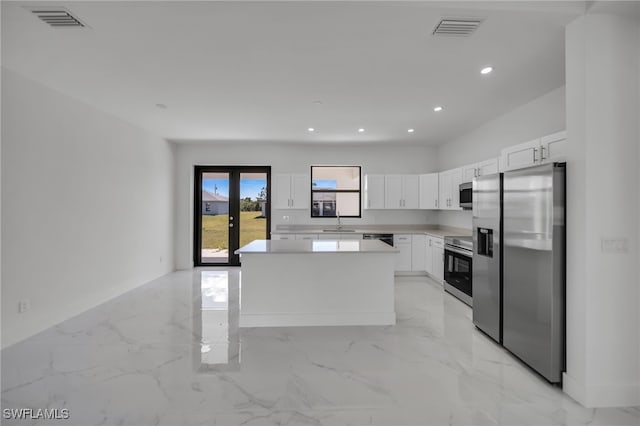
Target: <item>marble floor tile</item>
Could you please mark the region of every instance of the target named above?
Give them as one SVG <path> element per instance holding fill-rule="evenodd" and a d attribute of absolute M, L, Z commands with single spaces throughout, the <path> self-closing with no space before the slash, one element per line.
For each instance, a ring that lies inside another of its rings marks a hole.
<path fill-rule="evenodd" d="M 234 425 L 408 425 L 593 425 L 640 426 L 640 407 L 609 409 L 586 409 L 550 385 L 473 327 L 469 308 L 443 291 L 441 286 L 425 277 L 396 277 L 396 326 L 238 328 L 240 274 L 237 268 L 207 268 L 169 274 L 2 351 L 2 409 L 69 409 L 68 420 L 2 420 L 3 425 Z"/>

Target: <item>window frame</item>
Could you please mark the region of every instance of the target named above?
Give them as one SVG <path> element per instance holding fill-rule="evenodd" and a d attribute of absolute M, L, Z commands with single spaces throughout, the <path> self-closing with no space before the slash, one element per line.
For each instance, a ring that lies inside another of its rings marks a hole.
<path fill-rule="evenodd" d="M 362 218 L 362 166 L 358 165 L 310 165 L 310 216 L 312 219 L 333 218 L 337 218 L 337 215 L 329 216 L 315 216 L 313 213 L 314 193 L 358 193 L 358 215 L 340 215 L 340 218 Z M 313 183 L 314 180 L 313 175 L 313 171 L 314 167 L 321 168 L 357 168 L 359 176 L 359 188 L 356 189 L 314 190 Z"/>

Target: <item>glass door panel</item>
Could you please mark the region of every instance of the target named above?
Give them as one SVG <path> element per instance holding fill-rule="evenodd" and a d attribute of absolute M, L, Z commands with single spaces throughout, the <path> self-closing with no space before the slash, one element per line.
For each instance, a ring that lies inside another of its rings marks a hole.
<path fill-rule="evenodd" d="M 210 172 L 206 173 L 202 173 L 201 214 L 201 262 L 204 264 L 229 264 L 229 225 L 230 199 L 229 194 L 230 176 L 230 172 Z"/>
<path fill-rule="evenodd" d="M 240 172 L 240 231 L 239 246 L 241 247 L 257 239 L 267 239 L 267 173 L 250 173 Z"/>

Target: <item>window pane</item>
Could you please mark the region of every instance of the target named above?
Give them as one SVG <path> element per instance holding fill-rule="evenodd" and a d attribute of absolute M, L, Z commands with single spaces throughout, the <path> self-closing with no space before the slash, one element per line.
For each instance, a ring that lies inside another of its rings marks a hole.
<path fill-rule="evenodd" d="M 312 208 L 312 216 L 317 217 L 336 217 L 338 212 L 343 217 L 360 215 L 360 194 L 356 192 L 354 193 L 347 193 L 318 192 L 313 193 Z"/>
<path fill-rule="evenodd" d="M 342 167 L 334 167 L 312 166 L 312 189 L 327 189 L 350 190 L 360 190 L 360 168 L 348 166 Z"/>
<path fill-rule="evenodd" d="M 340 215 L 345 217 L 350 216 L 360 216 L 360 193 L 336 193 L 336 209 Z"/>

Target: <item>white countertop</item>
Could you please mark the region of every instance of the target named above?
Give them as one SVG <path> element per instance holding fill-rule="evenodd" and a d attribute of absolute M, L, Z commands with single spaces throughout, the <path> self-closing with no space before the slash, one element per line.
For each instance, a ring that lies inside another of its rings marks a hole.
<path fill-rule="evenodd" d="M 424 234 L 443 238 L 446 236 L 472 236 L 471 229 L 449 227 L 430 225 L 354 225 L 344 226 L 345 229 L 353 230 L 353 232 L 342 232 L 336 231 L 335 233 L 323 231 L 333 227 L 330 225 L 319 227 L 304 225 L 293 225 L 275 229 L 271 234 L 326 234 L 330 235 L 341 234 L 383 233 L 394 234 Z"/>
<path fill-rule="evenodd" d="M 308 253 L 397 253 L 399 250 L 378 240 L 255 240 L 235 251 L 235 254 L 290 254 L 295 253 L 299 254 Z"/>

